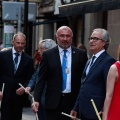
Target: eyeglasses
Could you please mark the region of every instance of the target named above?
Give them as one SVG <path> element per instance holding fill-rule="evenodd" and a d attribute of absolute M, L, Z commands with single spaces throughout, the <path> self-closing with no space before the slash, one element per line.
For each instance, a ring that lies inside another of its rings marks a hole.
<path fill-rule="evenodd" d="M 101 40 L 103 39 L 96 37 L 91 37 L 87 39 L 95 41 Z"/>

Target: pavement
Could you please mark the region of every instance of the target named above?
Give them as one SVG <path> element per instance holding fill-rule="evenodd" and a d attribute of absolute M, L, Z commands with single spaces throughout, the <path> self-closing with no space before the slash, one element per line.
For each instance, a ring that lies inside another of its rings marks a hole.
<path fill-rule="evenodd" d="M 31 107 L 26 107 L 23 109 L 22 120 L 36 120 L 36 119 L 35 112 L 34 114 L 31 108 Z"/>
<path fill-rule="evenodd" d="M 36 119 L 35 112 L 34 114 L 31 108 L 31 107 L 26 107 L 23 109 L 22 120 L 36 120 Z M 0 119 L 1 120 L 1 116 Z"/>

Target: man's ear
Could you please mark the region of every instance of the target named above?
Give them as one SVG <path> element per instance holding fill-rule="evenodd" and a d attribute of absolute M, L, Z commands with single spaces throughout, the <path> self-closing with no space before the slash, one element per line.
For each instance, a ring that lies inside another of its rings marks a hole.
<path fill-rule="evenodd" d="M 12 45 L 14 45 L 14 40 L 11 41 Z"/>

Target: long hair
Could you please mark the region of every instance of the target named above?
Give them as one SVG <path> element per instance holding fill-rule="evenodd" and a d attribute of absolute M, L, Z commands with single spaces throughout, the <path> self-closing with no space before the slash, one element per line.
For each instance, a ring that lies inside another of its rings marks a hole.
<path fill-rule="evenodd" d="M 117 60 L 120 61 L 120 44 L 118 47 L 117 56 Z"/>

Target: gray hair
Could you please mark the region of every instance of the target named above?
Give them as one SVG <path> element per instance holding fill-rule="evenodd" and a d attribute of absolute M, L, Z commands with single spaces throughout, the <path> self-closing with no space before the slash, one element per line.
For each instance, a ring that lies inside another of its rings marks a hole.
<path fill-rule="evenodd" d="M 100 38 L 104 41 L 106 41 L 105 47 L 104 45 L 105 50 L 107 50 L 109 45 L 111 41 L 111 39 L 107 30 L 100 28 L 96 28 L 98 29 L 94 29 L 93 32 L 103 33 L 102 34 L 102 38 Z"/>
<path fill-rule="evenodd" d="M 50 39 L 43 39 L 45 40 L 41 40 L 39 43 L 39 44 L 43 42 L 43 43 L 42 47 L 46 49 L 50 49 L 56 46 L 56 44 L 54 40 Z"/>
<path fill-rule="evenodd" d="M 23 36 L 26 40 L 26 36 L 21 32 L 16 32 L 18 33 L 14 34 L 13 39 L 14 41 L 16 37 L 19 36 Z"/>

